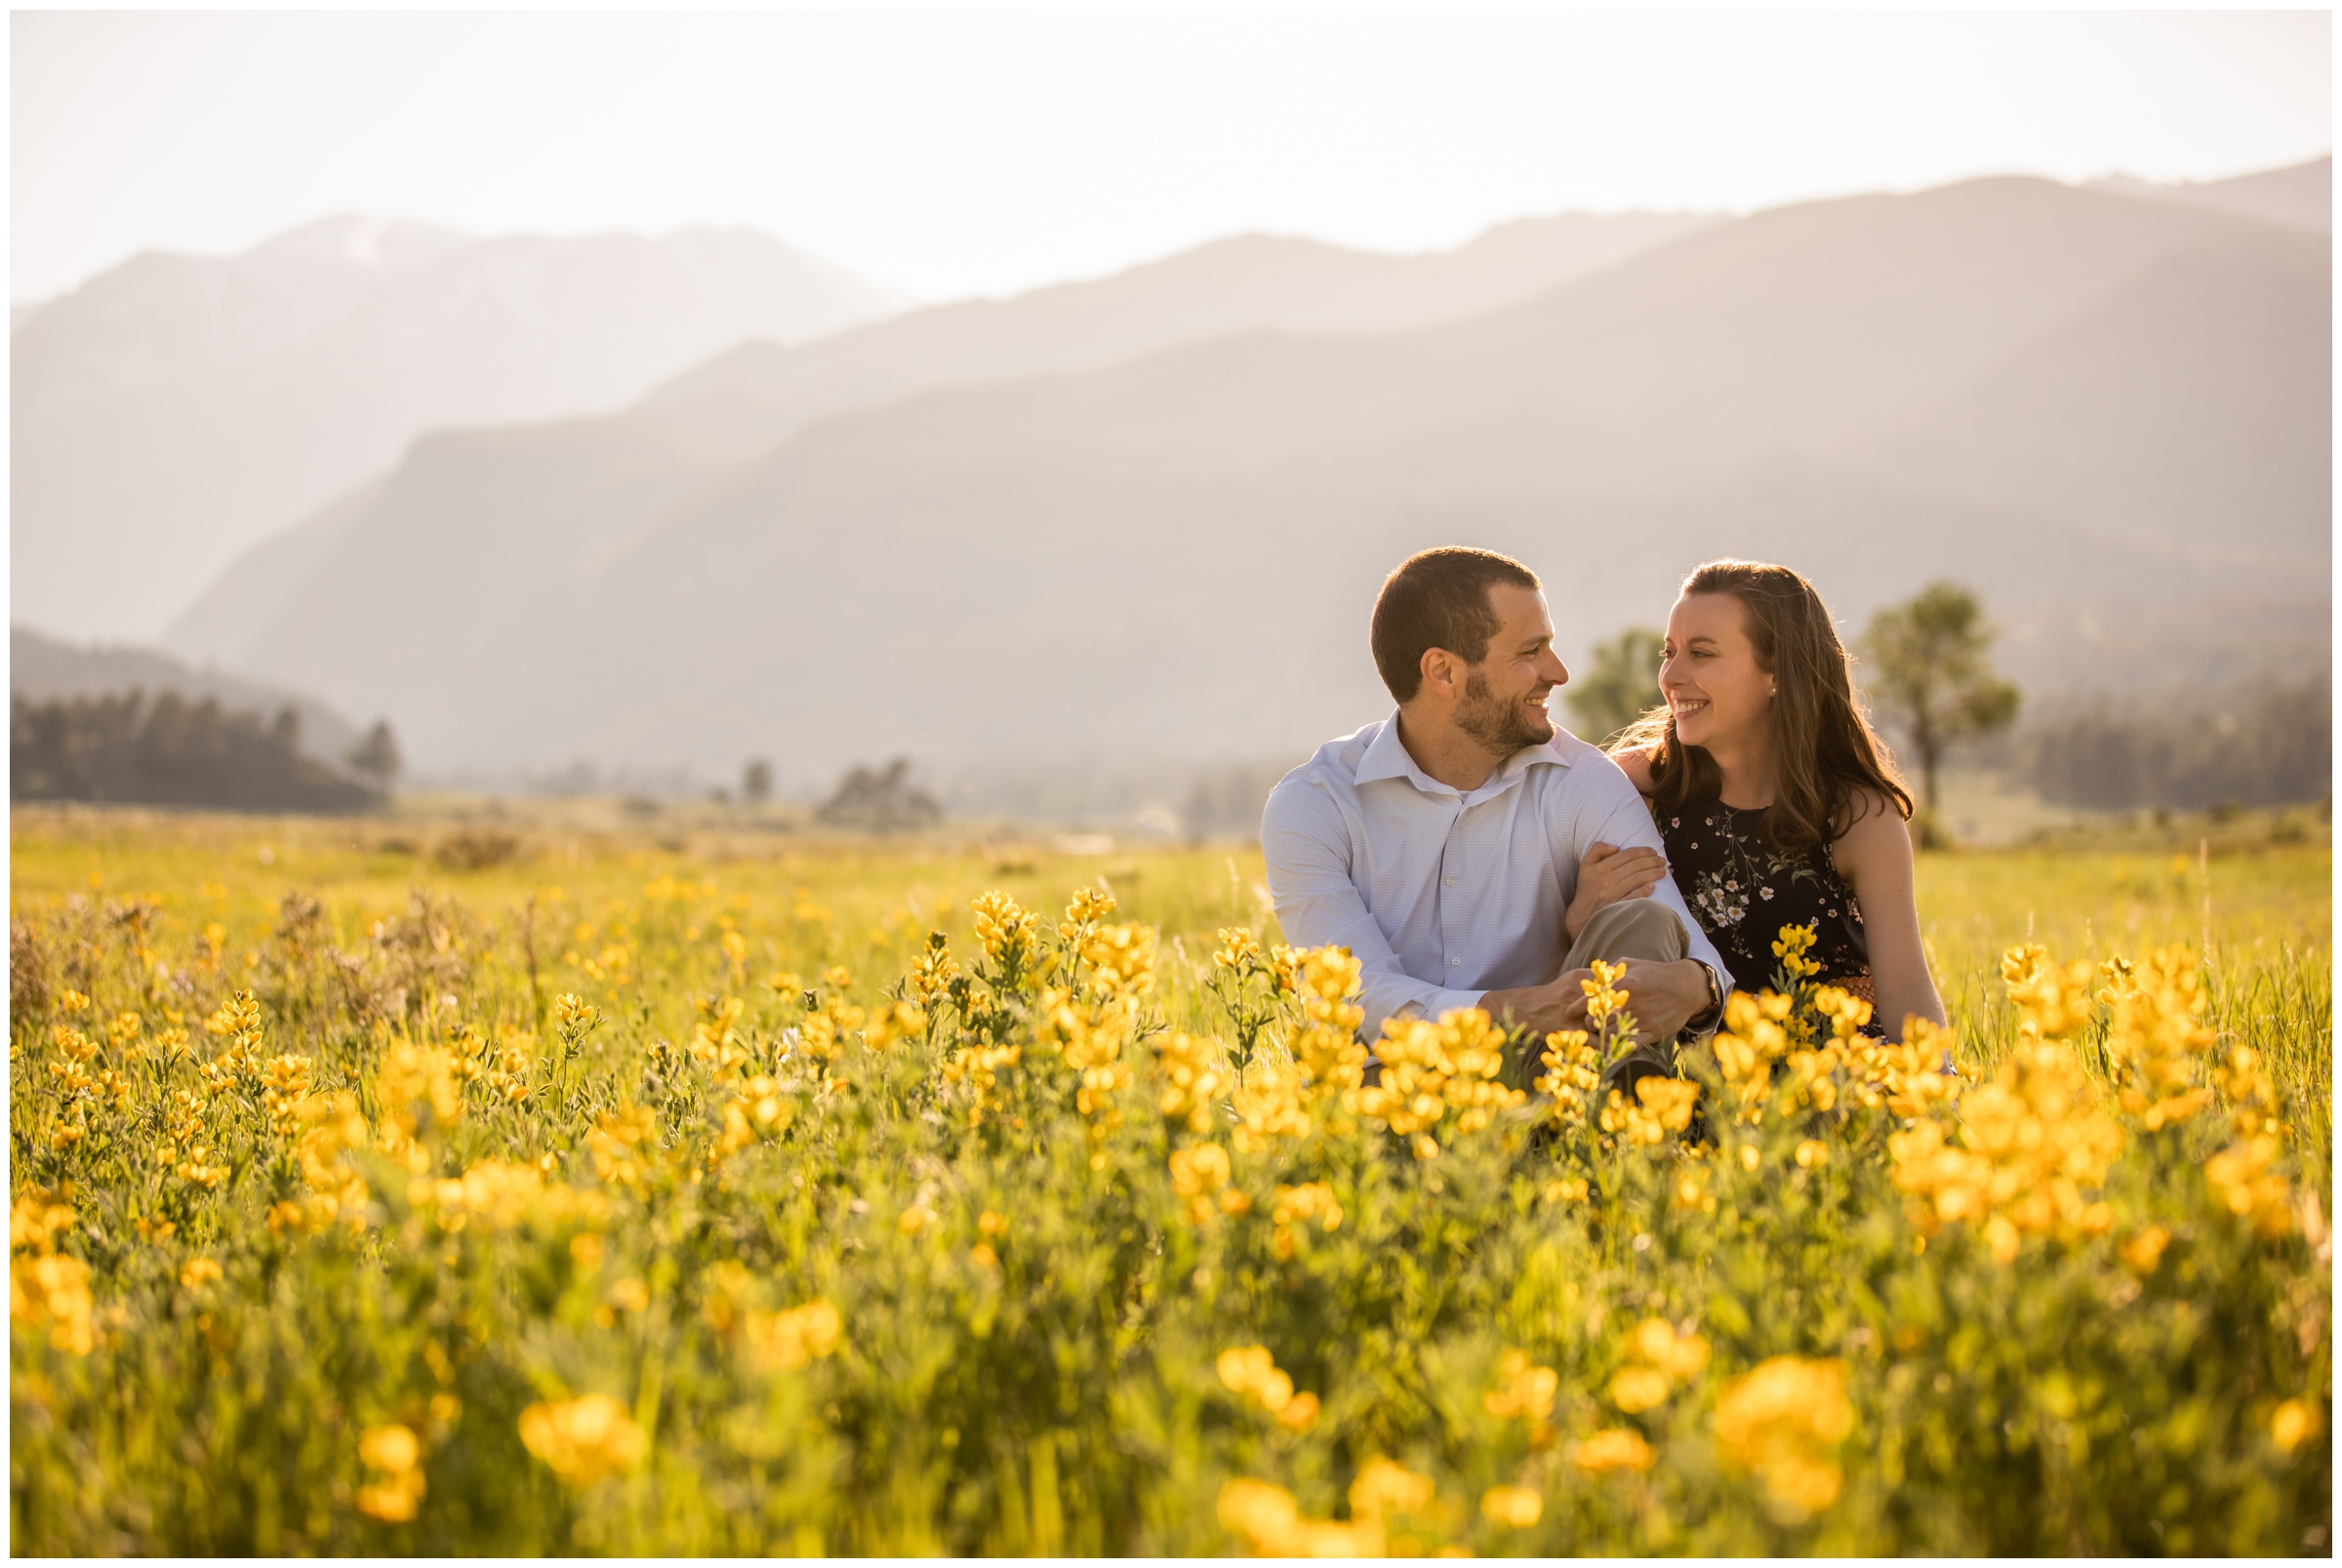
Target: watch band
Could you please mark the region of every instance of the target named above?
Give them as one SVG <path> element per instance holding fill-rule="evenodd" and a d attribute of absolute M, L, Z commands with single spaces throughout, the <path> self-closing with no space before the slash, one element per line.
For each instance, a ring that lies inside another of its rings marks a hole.
<path fill-rule="evenodd" d="M 1724 997 L 1717 976 L 1712 968 L 1703 962 L 1700 967 L 1708 985 L 1710 1002 L 1707 1008 L 1684 1024 L 1683 1032 L 1690 1034 L 1711 1032 L 1720 1025 Z"/>

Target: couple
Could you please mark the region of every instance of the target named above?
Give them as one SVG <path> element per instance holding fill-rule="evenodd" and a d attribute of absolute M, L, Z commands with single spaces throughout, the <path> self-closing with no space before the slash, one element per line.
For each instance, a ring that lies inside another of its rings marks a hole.
<path fill-rule="evenodd" d="M 1510 1070 L 1524 1085 L 1546 1032 L 1586 1027 L 1585 981 L 1595 958 L 1622 963 L 1640 1047 L 1610 1079 L 1621 1086 L 1673 1066 L 1675 1041 L 1713 1032 L 1729 989 L 1765 989 L 1777 963 L 1771 947 L 1783 924 L 1814 925 L 1818 979 L 1873 1000 L 1877 1025 L 1898 1039 L 1907 1016 L 1945 1021 L 1923 951 L 1913 893 L 1909 797 L 1853 700 L 1848 660 L 1821 599 L 1801 576 L 1779 566 L 1717 560 L 1692 572 L 1669 617 L 1660 684 L 1666 702 L 1604 752 L 1554 725 L 1546 702 L 1567 679 L 1539 580 L 1524 565 L 1494 552 L 1449 546 L 1413 555 L 1387 578 L 1371 617 L 1370 649 L 1397 711 L 1325 746 L 1273 789 L 1262 824 L 1270 886 L 1287 943 L 1345 945 L 1361 964 L 1366 1037 L 1378 1037 L 1385 1018 L 1479 1007 L 1531 1041 Z"/>

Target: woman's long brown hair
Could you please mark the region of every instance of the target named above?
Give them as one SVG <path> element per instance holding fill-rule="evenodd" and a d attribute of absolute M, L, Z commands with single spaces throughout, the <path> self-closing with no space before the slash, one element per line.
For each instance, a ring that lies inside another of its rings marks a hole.
<path fill-rule="evenodd" d="M 1889 801 L 1906 821 L 1913 815 L 1914 802 L 1853 697 L 1850 661 L 1819 594 L 1801 575 L 1778 565 L 1726 559 L 1699 565 L 1682 583 L 1681 594 L 1731 594 L 1744 606 L 1744 624 L 1759 666 L 1776 679 L 1777 691 L 1772 707 L 1778 766 L 1777 795 L 1763 818 L 1763 837 L 1782 850 L 1797 850 L 1829 842 L 1849 828 L 1877 797 Z M 1663 813 L 1720 797 L 1720 770 L 1705 748 L 1679 743 L 1671 711 L 1665 705 L 1652 709 L 1619 738 L 1610 750 L 1648 749 L 1655 807 Z"/>

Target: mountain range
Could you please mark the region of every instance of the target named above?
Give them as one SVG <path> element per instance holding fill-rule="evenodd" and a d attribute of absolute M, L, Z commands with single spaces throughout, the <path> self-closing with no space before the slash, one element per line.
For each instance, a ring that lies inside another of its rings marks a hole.
<path fill-rule="evenodd" d="M 1387 708 L 1364 651 L 1365 614 L 1382 572 L 1414 547 L 1464 541 L 1511 550 L 1547 576 L 1567 657 L 1625 624 L 1657 623 L 1685 569 L 1712 554 L 1768 555 L 1808 571 L 1845 623 L 1943 574 L 1976 585 L 2003 626 L 2002 661 L 2032 691 L 2142 690 L 2325 657 L 2330 644 L 2330 161 L 2204 186 L 2078 189 L 2021 178 L 1797 205 L 1728 221 L 1676 217 L 1540 220 L 1433 258 L 1385 258 L 1257 235 L 1020 298 L 931 307 L 798 344 L 752 343 L 716 356 L 614 415 L 424 434 L 394 464 L 245 555 L 169 629 L 171 648 L 392 718 L 421 768 L 546 769 L 574 759 L 728 770 L 760 753 L 800 786 L 895 751 L 948 764 L 1113 753 L 1189 759 L 1292 755 Z"/>
<path fill-rule="evenodd" d="M 61 633 L 150 639 L 240 552 L 395 462 L 418 433 L 434 426 L 577 414 L 622 405 L 662 380 L 755 335 L 800 340 L 889 314 L 908 302 L 757 232 L 699 227 L 665 236 L 473 237 L 421 224 L 343 218 L 310 224 L 232 257 L 142 253 L 59 298 L 12 312 L 12 616 Z"/>

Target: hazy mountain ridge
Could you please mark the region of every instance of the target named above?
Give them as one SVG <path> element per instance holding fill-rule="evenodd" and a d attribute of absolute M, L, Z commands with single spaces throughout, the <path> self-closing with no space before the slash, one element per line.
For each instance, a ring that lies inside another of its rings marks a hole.
<path fill-rule="evenodd" d="M 1005 300 L 979 300 L 932 306 L 812 345 L 748 342 L 653 391 L 635 412 L 637 424 L 706 437 L 714 430 L 733 431 L 742 455 L 776 444 L 816 420 L 942 388 L 1089 371 L 1200 341 L 1258 331 L 1342 336 L 1398 333 L 1501 308 L 1720 221 L 1705 214 L 1628 214 L 1600 218 L 1567 215 L 1507 223 L 1453 251 L 1405 256 L 1357 251 L 1307 239 L 1256 234 L 1222 240 L 1102 278 L 1050 286 Z"/>
<path fill-rule="evenodd" d="M 302 608 L 289 601 L 371 515 L 391 558 L 360 568 L 371 546 L 356 542 L 347 571 L 359 602 L 375 570 L 400 571 L 404 549 L 446 550 L 470 568 L 436 591 L 457 619 L 508 618 L 513 600 L 550 592 L 581 567 L 642 534 L 683 499 L 738 482 L 737 465 L 784 442 L 810 422 L 954 383 L 997 382 L 1098 368 L 1192 340 L 1262 327 L 1380 334 L 1508 303 L 1716 221 L 1701 215 L 1629 214 L 1600 218 L 1569 215 L 1509 222 L 1451 252 L 1396 257 L 1269 235 L 1229 239 L 1102 279 L 1050 286 L 1014 299 L 938 305 L 795 347 L 757 341 L 727 351 L 616 415 L 541 425 L 432 432 L 384 479 L 254 548 L 170 624 L 164 642 L 188 656 L 263 668 L 279 611 L 305 624 L 327 614 L 380 623 L 381 614 L 330 592 Z M 477 469 L 482 488 L 441 509 L 439 475 L 452 462 Z M 597 498 L 584 476 L 622 473 L 640 481 Z M 480 570 L 483 552 L 500 558 L 514 579 Z M 540 531 L 514 534 L 514 518 L 538 519 Z"/>
<path fill-rule="evenodd" d="M 29 313 L 12 333 L 12 597 L 16 616 L 59 630 L 149 636 L 239 552 L 393 464 L 410 440 L 432 426 L 571 414 L 623 404 L 662 379 L 753 334 L 808 337 L 889 313 L 903 301 L 760 234 L 695 228 L 655 240 L 631 235 L 473 238 L 414 225 L 337 220 L 305 227 L 231 258 L 141 255 Z M 138 574 L 118 569 L 126 551 L 145 564 Z"/>
<path fill-rule="evenodd" d="M 2010 633 L 2010 663 L 2039 690 L 2125 684 L 2142 648 L 2169 659 L 2250 660 L 2255 649 L 2197 613 L 2212 604 L 2322 644 L 2331 539 L 2318 498 L 2330 487 L 2330 243 L 2170 200 L 2136 201 L 2028 181 L 1984 181 L 1915 195 L 1803 204 L 1690 233 L 1511 307 L 1431 329 L 1343 339 L 1256 333 L 1177 346 L 1096 370 L 1032 371 L 817 417 L 794 438 L 744 462 L 756 419 L 801 420 L 808 364 L 911 331 L 925 312 L 787 355 L 734 354 L 609 421 L 439 438 L 389 478 L 282 615 L 249 641 L 251 668 L 303 670 L 336 696 L 396 713 L 419 760 L 527 767 L 586 757 L 723 767 L 764 752 L 801 784 L 858 757 L 1061 755 L 1099 746 L 1235 757 L 1298 750 L 1385 707 L 1363 649 L 1365 609 L 1383 571 L 1408 549 L 1461 539 L 1514 551 L 1549 576 L 1568 654 L 1625 623 L 1657 621 L 1684 568 L 1714 553 L 1766 554 L 1808 570 L 1849 623 L 1936 574 L 1976 582 Z M 691 411 L 725 408 L 756 415 L 695 444 Z M 1014 321 L 1015 300 L 953 319 Z M 579 484 L 595 462 L 635 485 Z"/>
<path fill-rule="evenodd" d="M 2091 182 L 2090 188 L 2135 199 L 2164 201 L 2197 206 L 2273 223 L 2331 234 L 2332 160 L 2330 155 L 2302 164 L 2215 181 L 2158 184 L 2120 175 Z"/>

